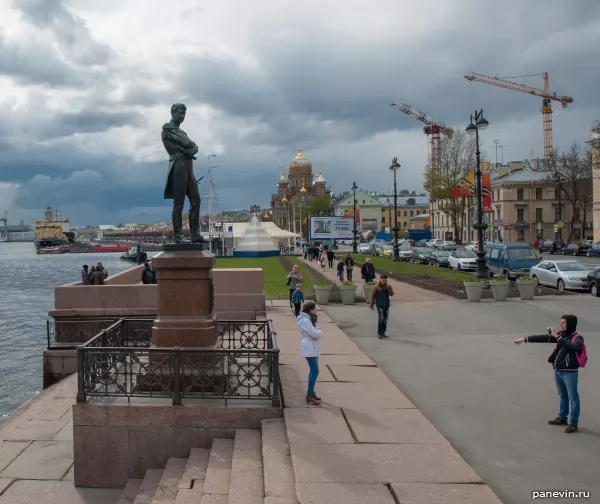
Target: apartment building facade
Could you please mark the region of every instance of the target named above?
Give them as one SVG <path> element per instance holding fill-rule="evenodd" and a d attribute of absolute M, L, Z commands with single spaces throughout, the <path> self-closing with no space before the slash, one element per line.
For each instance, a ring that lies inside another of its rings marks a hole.
<path fill-rule="evenodd" d="M 496 166 L 492 172 L 492 206 L 485 214 L 486 221 L 492 228 L 486 232 L 486 239 L 497 240 L 501 238 L 506 242 L 521 242 L 532 243 L 537 239 L 553 239 L 559 234 L 566 241 L 570 235 L 570 223 L 575 211 L 573 241 L 585 238 L 593 232 L 591 222 L 583 229 L 583 209 L 579 208 L 572 209 L 570 202 L 561 194 L 559 199 L 559 189 L 557 185 L 543 169 L 543 160 L 536 159 Z M 441 210 L 445 202 L 434 202 L 434 238 L 457 240 L 451 218 Z M 464 242 L 477 239 L 476 231 L 471 228 L 477 217 L 477 203 L 474 197 L 466 198 L 465 211 L 461 217 L 464 224 L 459 241 Z M 563 224 L 562 229 L 555 235 L 555 226 L 560 220 Z M 592 221 L 592 212 L 589 208 L 588 219 Z M 562 212 L 558 210 L 560 199 Z"/>

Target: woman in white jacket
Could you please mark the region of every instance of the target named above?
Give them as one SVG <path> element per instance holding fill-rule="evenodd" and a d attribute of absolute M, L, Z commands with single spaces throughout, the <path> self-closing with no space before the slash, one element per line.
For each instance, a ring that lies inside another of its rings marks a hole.
<path fill-rule="evenodd" d="M 319 368 L 318 359 L 320 355 L 320 339 L 322 335 L 321 329 L 317 327 L 317 313 L 316 302 L 308 301 L 304 303 L 302 310 L 298 316 L 296 321 L 300 329 L 302 338 L 301 349 L 302 354 L 306 359 L 309 365 L 308 385 L 306 399 L 307 403 L 311 405 L 321 405 L 321 398 L 317 396 L 314 389 L 319 372 Z"/>

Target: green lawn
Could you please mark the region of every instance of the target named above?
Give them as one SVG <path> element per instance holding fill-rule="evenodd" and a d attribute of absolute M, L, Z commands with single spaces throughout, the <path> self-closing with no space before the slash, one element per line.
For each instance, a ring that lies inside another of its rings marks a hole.
<path fill-rule="evenodd" d="M 286 277 L 288 273 L 280 261 L 279 257 L 270 257 L 266 258 L 216 258 L 216 268 L 261 268 L 263 271 L 263 287 L 265 295 L 267 299 L 288 299 L 289 295 L 289 289 L 286 283 Z M 305 292 L 312 287 L 312 277 L 301 264 L 301 271 L 304 278 L 302 285 Z M 295 258 L 287 257 L 292 262 L 296 263 Z"/>
<path fill-rule="evenodd" d="M 387 271 L 410 276 L 427 276 L 459 282 L 472 278 L 472 274 L 457 271 L 446 268 L 439 268 L 421 264 L 413 264 L 406 261 L 394 262 L 390 258 L 378 257 L 371 257 L 372 262 L 377 272 L 383 271 Z M 361 254 L 354 255 L 356 262 L 364 263 L 364 259 L 371 256 Z"/>

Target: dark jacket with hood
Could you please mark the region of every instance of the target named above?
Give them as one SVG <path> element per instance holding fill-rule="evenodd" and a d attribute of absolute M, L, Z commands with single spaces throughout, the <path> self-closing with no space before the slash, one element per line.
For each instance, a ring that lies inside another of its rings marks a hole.
<path fill-rule="evenodd" d="M 567 324 L 566 330 L 557 332 L 558 338 L 549 334 L 529 336 L 525 338 L 525 342 L 532 343 L 556 343 L 555 349 L 547 360 L 553 364 L 554 369 L 558 371 L 573 372 L 577 372 L 579 368 L 579 363 L 576 354 L 582 351 L 584 340 L 579 334 L 575 339 L 577 323 L 577 317 L 573 315 L 564 315 L 562 318 L 566 320 Z"/>

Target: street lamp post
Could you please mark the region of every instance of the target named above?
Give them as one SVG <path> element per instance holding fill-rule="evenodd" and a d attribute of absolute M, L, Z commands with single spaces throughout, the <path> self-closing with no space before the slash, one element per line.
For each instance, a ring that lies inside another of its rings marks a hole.
<path fill-rule="evenodd" d="M 401 166 L 397 161 L 397 157 L 393 157 L 392 164 L 389 169 L 393 171 L 394 179 L 394 226 L 393 230 L 394 234 L 393 253 L 393 261 L 400 261 L 399 252 L 399 246 L 398 242 L 399 236 L 399 231 L 397 217 L 398 210 L 397 209 L 397 183 L 396 172 Z"/>
<path fill-rule="evenodd" d="M 355 182 L 353 182 L 351 189 L 353 192 L 353 248 L 353 253 L 355 254 L 358 252 L 357 247 L 357 233 L 358 233 L 356 225 L 356 191 L 358 188 Z"/>
<path fill-rule="evenodd" d="M 476 194 L 477 198 L 477 221 L 472 227 L 477 230 L 478 236 L 477 267 L 475 277 L 479 279 L 489 278 L 489 271 L 486 263 L 483 236 L 483 231 L 488 227 L 483 222 L 482 180 L 482 176 L 480 159 L 479 140 L 479 129 L 484 130 L 488 127 L 489 123 L 483 116 L 483 111 L 481 108 L 479 112 L 476 110 L 474 115 L 470 116 L 471 121 L 465 131 L 470 135 L 475 135 L 476 143 L 476 164 L 477 190 Z"/>

